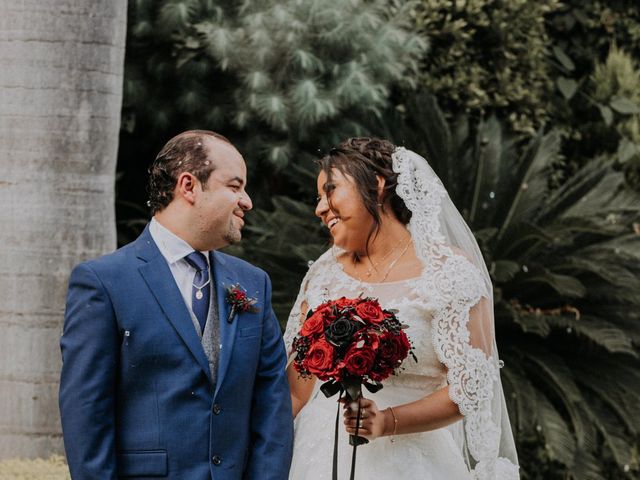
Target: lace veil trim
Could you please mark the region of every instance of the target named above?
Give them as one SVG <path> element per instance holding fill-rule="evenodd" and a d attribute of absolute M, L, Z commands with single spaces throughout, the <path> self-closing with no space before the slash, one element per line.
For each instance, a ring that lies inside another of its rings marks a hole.
<path fill-rule="evenodd" d="M 423 158 L 401 147 L 393 153 L 393 169 L 398 175 L 397 192 L 412 213 L 409 228 L 418 256 L 424 265 L 423 295 L 427 295 L 435 301 L 433 324 L 433 344 L 439 359 L 446 367 L 450 399 L 456 403 L 464 417 L 465 445 L 472 458 L 469 467 L 477 480 L 502 479 L 519 479 L 518 466 L 510 460 L 499 456 L 502 429 L 498 422 L 506 419 L 494 418 L 494 403 L 502 393 L 499 375 L 499 363 L 493 335 L 493 316 L 484 328 L 485 338 L 479 347 L 471 345 L 470 310 L 484 297 L 490 302 L 492 297 L 491 284 L 479 251 L 471 252 L 456 247 L 458 243 L 466 247 L 469 242 L 456 242 L 456 234 L 463 236 L 472 234 L 455 208 L 448 210 L 445 214 L 460 218 L 443 218 L 442 206 L 444 201 L 451 202 L 442 183 Z M 458 221 L 460 225 L 446 225 L 448 221 Z M 490 328 L 490 340 L 485 336 Z M 473 260 L 482 264 L 474 266 Z M 446 226 L 447 236 L 442 230 Z"/>

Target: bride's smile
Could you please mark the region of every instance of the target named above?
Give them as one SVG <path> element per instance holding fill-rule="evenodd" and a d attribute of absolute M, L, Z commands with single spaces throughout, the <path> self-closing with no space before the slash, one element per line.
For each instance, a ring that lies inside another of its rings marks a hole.
<path fill-rule="evenodd" d="M 331 179 L 327 179 L 327 174 L 321 170 L 317 180 L 318 196 L 318 202 L 315 213 L 329 229 L 335 245 L 348 251 L 363 251 L 369 234 L 374 224 L 373 219 L 363 203 L 352 177 L 343 173 L 336 168 L 331 171 Z"/>

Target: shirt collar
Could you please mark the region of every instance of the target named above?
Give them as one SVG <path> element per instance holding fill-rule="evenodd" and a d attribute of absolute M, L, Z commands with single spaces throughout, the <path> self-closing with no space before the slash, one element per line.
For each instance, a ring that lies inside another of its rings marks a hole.
<path fill-rule="evenodd" d="M 177 262 L 194 251 L 194 248 L 190 246 L 187 242 L 162 225 L 153 217 L 149 225 L 150 232 L 160 251 L 170 265 Z M 209 255 L 207 251 L 202 251 L 208 262 L 209 264 Z"/>

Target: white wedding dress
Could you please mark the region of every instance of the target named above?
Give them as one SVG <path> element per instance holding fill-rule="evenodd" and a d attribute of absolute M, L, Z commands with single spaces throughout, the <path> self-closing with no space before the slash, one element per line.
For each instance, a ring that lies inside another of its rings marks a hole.
<path fill-rule="evenodd" d="M 383 389 L 374 394 L 364 391 L 364 395 L 374 400 L 380 409 L 417 400 L 445 386 L 447 381 L 445 368 L 439 361 L 433 348 L 429 299 L 420 297 L 415 288 L 422 282 L 420 278 L 397 282 L 374 284 L 361 283 L 348 276 L 329 250 L 312 266 L 308 280 L 306 301 L 311 309 L 327 300 L 342 297 L 354 298 L 360 295 L 377 298 L 383 307 L 397 309 L 399 319 L 410 327 L 406 331 L 414 347 L 417 363 L 409 357 L 404 361 L 402 373 L 385 380 Z M 383 437 L 357 448 L 356 479 L 406 479 L 461 480 L 472 479 L 461 452 L 453 438 L 456 429 L 444 428 L 429 432 L 396 436 L 393 443 L 388 437 Z M 331 479 L 337 396 L 326 398 L 319 388 L 322 382 L 317 380 L 311 399 L 298 415 L 295 421 L 294 454 L 289 478 L 293 480 L 318 480 Z M 348 435 L 343 428 L 341 409 L 339 428 L 339 479 L 348 478 L 351 462 L 352 447 L 348 444 Z M 291 316 L 285 335 L 288 349 L 300 327 L 300 314 Z"/>
<path fill-rule="evenodd" d="M 335 248 L 328 250 L 311 266 L 303 282 L 285 331 L 285 343 L 289 351 L 307 311 L 329 300 L 362 295 L 378 299 L 383 308 L 398 310 L 398 319 L 409 326 L 406 331 L 415 349 L 417 363 L 410 358 L 404 361 L 402 371 L 383 382 L 384 388 L 375 394 L 364 391 L 382 409 L 418 400 L 448 385 L 450 397 L 465 418 L 447 427 L 423 433 L 396 436 L 393 443 L 385 436 L 357 448 L 356 479 L 427 480 L 519 480 L 515 445 L 506 408 L 499 372 L 500 366 L 495 336 L 491 280 L 475 238 L 449 197 L 442 183 L 423 157 L 400 146 L 392 153 L 393 169 L 398 175 L 396 191 L 412 214 L 408 227 L 416 254 L 423 267 L 421 277 L 404 281 L 370 284 L 358 281 L 345 273 L 337 259 L 342 252 Z M 327 398 L 319 390 L 321 381 L 317 381 L 312 397 L 295 419 L 294 453 L 290 476 L 291 480 L 319 480 L 331 478 L 337 397 Z M 339 479 L 348 478 L 352 451 L 340 417 L 339 428 Z"/>

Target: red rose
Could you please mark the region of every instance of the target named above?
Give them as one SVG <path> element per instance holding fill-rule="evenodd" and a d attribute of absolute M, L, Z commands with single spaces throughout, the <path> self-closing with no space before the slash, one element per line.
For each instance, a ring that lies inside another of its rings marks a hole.
<path fill-rule="evenodd" d="M 383 364 L 377 362 L 374 367 L 374 369 L 368 374 L 372 381 L 381 382 L 385 380 L 395 372 L 393 367 L 387 364 Z"/>
<path fill-rule="evenodd" d="M 321 314 L 324 320 L 326 326 L 331 320 L 335 319 L 334 308 L 333 302 L 326 302 L 319 305 L 313 310 L 313 314 Z"/>
<path fill-rule="evenodd" d="M 395 366 L 407 357 L 410 347 L 409 341 L 406 335 L 402 330 L 398 332 L 389 332 L 383 335 L 380 342 L 380 346 L 378 352 L 379 357 L 382 362 Z"/>
<path fill-rule="evenodd" d="M 367 300 L 360 303 L 355 307 L 357 315 L 365 321 L 374 324 L 378 324 L 382 322 L 385 318 L 385 314 L 380 306 L 377 301 L 373 300 Z"/>
<path fill-rule="evenodd" d="M 346 307 L 350 307 L 355 305 L 359 300 L 360 299 L 349 299 L 345 297 L 342 297 L 331 303 L 334 305 L 339 309 L 341 310 L 345 308 Z"/>
<path fill-rule="evenodd" d="M 323 378 L 319 378 L 322 380 L 327 380 L 332 379 L 336 381 L 342 381 L 342 374 L 344 367 L 344 363 L 342 362 L 338 362 L 332 369 L 326 372 Z"/>
<path fill-rule="evenodd" d="M 375 353 L 370 347 L 366 345 L 360 348 L 353 346 L 346 352 L 344 359 L 344 363 L 347 370 L 353 375 L 362 376 L 368 374 L 373 365 L 375 357 Z"/>
<path fill-rule="evenodd" d="M 323 311 L 331 308 L 332 304 L 332 302 L 326 302 L 317 306 L 315 310 L 314 309 L 314 313 L 319 313 Z"/>
<path fill-rule="evenodd" d="M 306 336 L 323 333 L 324 327 L 324 318 L 321 312 L 316 312 L 306 319 L 300 331 L 300 335 Z"/>
<path fill-rule="evenodd" d="M 311 373 L 317 376 L 322 380 L 326 380 L 328 373 L 332 370 L 334 353 L 334 348 L 327 342 L 323 340 L 319 340 L 312 344 L 306 355 L 304 362 L 304 367 Z"/>

